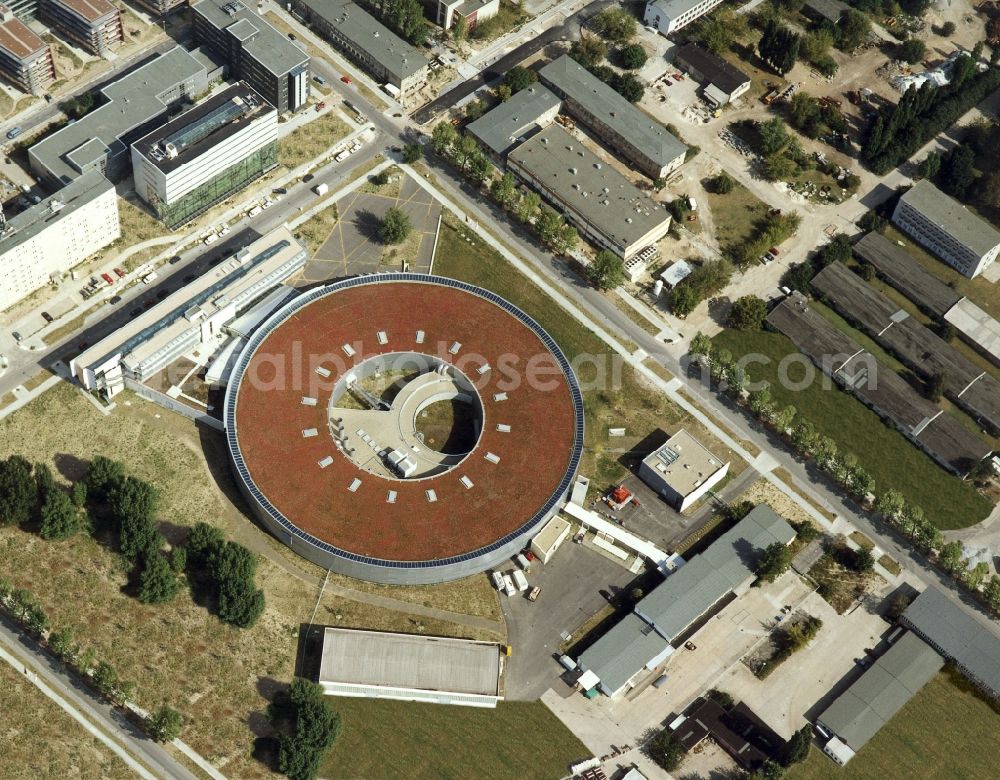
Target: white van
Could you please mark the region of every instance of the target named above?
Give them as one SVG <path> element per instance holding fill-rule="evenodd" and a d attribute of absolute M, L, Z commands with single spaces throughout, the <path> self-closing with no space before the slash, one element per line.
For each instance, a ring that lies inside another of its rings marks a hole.
<path fill-rule="evenodd" d="M 493 571 L 490 576 L 494 586 L 498 591 L 504 591 L 504 581 L 502 576 L 499 572 Z"/>
<path fill-rule="evenodd" d="M 504 583 L 504 589 L 507 596 L 512 597 L 516 595 L 517 591 L 511 578 L 510 574 L 504 574 L 502 578 Z"/>
<path fill-rule="evenodd" d="M 516 569 L 512 571 L 512 578 L 519 592 L 523 592 L 527 590 L 529 586 L 528 581 L 523 571 Z"/>

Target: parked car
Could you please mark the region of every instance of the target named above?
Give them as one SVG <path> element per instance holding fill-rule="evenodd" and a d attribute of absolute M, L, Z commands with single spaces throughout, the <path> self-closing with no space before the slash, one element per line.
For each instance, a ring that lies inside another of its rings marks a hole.
<path fill-rule="evenodd" d="M 541 589 L 539 586 L 535 586 L 530 591 L 527 599 L 532 602 L 536 602 L 540 594 Z"/>
<path fill-rule="evenodd" d="M 175 255 L 168 260 L 169 264 L 175 264 L 181 261 L 181 256 L 177 255 Z"/>
<path fill-rule="evenodd" d="M 23 128 L 16 126 L 7 132 L 6 135 L 7 139 L 12 140 L 19 136 L 23 132 Z"/>
<path fill-rule="evenodd" d="M 114 283 L 114 279 L 107 273 L 102 273 L 101 278 L 106 282 L 108 286 L 112 286 Z"/>
<path fill-rule="evenodd" d="M 340 79 L 343 83 L 348 84 L 352 83 L 350 77 L 346 75 L 342 75 Z"/>
<path fill-rule="evenodd" d="M 114 267 L 114 272 L 119 278 L 123 278 L 127 275 L 124 269 L 120 267 Z"/>
<path fill-rule="evenodd" d="M 116 295 L 109 299 L 109 304 L 114 305 L 121 302 L 122 299 L 120 295 Z"/>
<path fill-rule="evenodd" d="M 47 323 L 51 323 L 54 321 L 54 317 L 46 311 L 41 312 L 42 317 Z"/>
<path fill-rule="evenodd" d="M 318 74 L 313 74 L 313 80 L 314 82 L 321 85 L 325 85 L 327 82 L 325 78 Z"/>
<path fill-rule="evenodd" d="M 780 254 L 780 252 L 778 248 L 774 246 L 772 246 L 769 250 L 769 251 L 772 255 L 776 256 Z"/>
<path fill-rule="evenodd" d="M 22 337 L 20 333 L 16 331 L 12 331 L 12 337 L 14 338 L 16 342 L 20 342 L 22 339 Z"/>

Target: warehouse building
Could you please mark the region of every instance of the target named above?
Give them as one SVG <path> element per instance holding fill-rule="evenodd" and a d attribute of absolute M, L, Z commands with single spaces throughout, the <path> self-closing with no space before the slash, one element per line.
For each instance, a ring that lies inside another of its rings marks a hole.
<path fill-rule="evenodd" d="M 677 31 L 714 9 L 723 0 L 651 0 L 645 7 L 643 24 L 654 28 L 663 35 L 668 35 Z"/>
<path fill-rule="evenodd" d="M 308 55 L 295 43 L 238 0 L 200 0 L 191 4 L 194 38 L 229 65 L 229 78 L 244 80 L 280 113 L 295 112 L 306 106 L 309 96 L 310 61 Z"/>
<path fill-rule="evenodd" d="M 39 12 L 42 21 L 52 27 L 63 37 L 89 53 L 106 58 L 124 42 L 124 32 L 120 10 L 108 0 L 42 0 L 39 5 Z"/>
<path fill-rule="evenodd" d="M 703 85 L 703 93 L 707 101 L 714 106 L 722 106 L 730 103 L 742 95 L 750 88 L 751 80 L 746 74 L 725 60 L 697 44 L 690 43 L 678 48 L 674 54 L 674 64 Z"/>
<path fill-rule="evenodd" d="M 130 144 L 163 122 L 171 109 L 208 89 L 209 75 L 204 63 L 179 45 L 102 89 L 105 102 L 77 121 L 64 127 L 28 149 L 31 170 L 42 180 L 55 189 L 89 171 L 99 171 L 113 182 L 131 173 Z"/>
<path fill-rule="evenodd" d="M 927 180 L 919 180 L 901 197 L 892 215 L 893 223 L 938 257 L 967 277 L 974 278 L 995 260 L 1000 252 L 1000 231 L 968 210 L 965 206 L 942 192 Z"/>
<path fill-rule="evenodd" d="M 277 111 L 244 81 L 217 94 L 134 143 L 132 147 L 132 164 L 136 192 L 170 228 L 175 228 L 195 218 L 276 166 L 278 126 Z"/>
<path fill-rule="evenodd" d="M 653 670 L 700 630 L 711 617 L 748 590 L 756 578 L 754 567 L 758 556 L 772 543 L 790 544 L 796 535 L 794 529 L 768 506 L 761 504 L 705 550 L 684 564 L 636 604 L 634 611 L 589 647 L 578 659 L 578 665 L 585 675 L 579 682 L 587 691 L 596 688 L 609 697 L 616 696 L 633 686 L 642 674 Z"/>
<path fill-rule="evenodd" d="M 209 353 L 221 347 L 230 336 L 228 325 L 253 308 L 306 263 L 309 253 L 283 226 L 258 239 L 210 271 L 203 274 L 83 352 L 71 361 L 70 371 L 85 390 L 99 392 L 110 399 L 125 388 L 126 381 L 143 382 L 189 351 L 202 345 Z"/>
<path fill-rule="evenodd" d="M 921 593 L 904 612 L 900 622 L 917 634 L 960 671 L 973 684 L 993 699 L 1000 700 L 1000 635 L 994 625 L 970 613 L 935 587 L 931 585 Z"/>
<path fill-rule="evenodd" d="M 666 177 L 684 163 L 687 147 L 661 124 L 646 114 L 584 68 L 568 55 L 564 55 L 539 70 L 539 77 L 543 84 L 563 100 L 565 110 L 583 124 L 617 156 L 625 160 L 651 179 Z"/>
<path fill-rule="evenodd" d="M 724 463 L 685 430 L 681 429 L 664 444 L 644 458 L 640 465 L 639 477 L 678 511 L 683 512 L 699 500 L 728 473 L 729 463 Z"/>
<path fill-rule="evenodd" d="M 593 244 L 610 250 L 626 261 L 638 252 L 655 244 L 667 234 L 672 219 L 663 205 L 655 201 L 611 166 L 605 163 L 559 125 L 552 124 L 508 154 L 508 168 L 549 202 Z"/>
<path fill-rule="evenodd" d="M 387 699 L 493 708 L 501 698 L 502 659 L 500 646 L 495 643 L 462 639 L 326 627 L 318 682 L 327 695 Z"/>
<path fill-rule="evenodd" d="M 829 736 L 823 751 L 838 764 L 843 765 L 849 762 L 902 707 L 926 685 L 943 666 L 944 660 L 933 648 L 914 633 L 907 632 L 898 640 L 842 694 L 817 717 L 817 729 Z"/>
<path fill-rule="evenodd" d="M 55 79 L 55 66 L 50 46 L 24 24 L 9 7 L 0 5 L 0 73 L 11 83 L 24 92 L 36 95 L 43 94 L 47 88 Z"/>
<path fill-rule="evenodd" d="M 467 126 L 466 131 L 474 137 L 480 145 L 498 164 L 502 164 L 508 152 L 539 129 L 546 127 L 554 121 L 561 107 L 561 101 L 555 94 L 540 84 L 534 84 L 519 91 L 510 98 Z"/>
<path fill-rule="evenodd" d="M 446 31 L 456 24 L 459 19 L 466 19 L 467 31 L 473 30 L 478 23 L 496 16 L 500 8 L 500 0 L 437 0 L 435 17 L 437 24 Z"/>
<path fill-rule="evenodd" d="M 403 101 L 427 82 L 429 69 L 426 57 L 418 50 L 402 39 L 357 4 L 349 0 L 293 0 L 292 5 L 315 30 L 382 84 L 384 89 L 395 98 Z"/>
<path fill-rule="evenodd" d="M 113 185 L 97 171 L 80 177 L 53 195 L 6 221 L 0 231 L 0 309 L 5 309 L 59 277 L 90 256 L 119 238 L 120 232 L 117 198 Z"/>

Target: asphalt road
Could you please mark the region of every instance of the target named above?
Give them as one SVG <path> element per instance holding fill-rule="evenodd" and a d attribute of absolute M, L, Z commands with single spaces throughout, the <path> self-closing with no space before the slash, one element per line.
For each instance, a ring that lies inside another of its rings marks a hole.
<path fill-rule="evenodd" d="M 4 618 L 0 618 L 0 643 L 32 672 L 44 680 L 47 685 L 108 735 L 157 777 L 185 780 L 200 780 L 170 755 L 163 747 L 146 736 L 118 710 L 97 697 L 85 686 L 67 673 L 64 666 L 39 647 L 37 643 Z"/>

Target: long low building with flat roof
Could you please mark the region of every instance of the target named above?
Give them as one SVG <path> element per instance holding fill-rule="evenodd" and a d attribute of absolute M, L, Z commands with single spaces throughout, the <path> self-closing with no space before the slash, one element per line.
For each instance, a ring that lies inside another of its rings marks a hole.
<path fill-rule="evenodd" d="M 403 100 L 426 83 L 429 71 L 429 62 L 422 52 L 401 38 L 352 0 L 292 0 L 291 5 L 313 28 L 382 84 L 390 94 Z"/>
<path fill-rule="evenodd" d="M 0 233 L 0 310 L 5 309 L 59 277 L 121 236 L 117 198 L 113 185 L 98 172 L 91 172 L 79 178 L 39 203 L 8 219 Z"/>
<path fill-rule="evenodd" d="M 672 219 L 662 204 L 656 202 L 559 125 L 552 124 L 508 154 L 508 168 L 560 211 L 586 238 L 599 247 L 607 248 L 626 261 L 645 247 L 654 245 L 667 234 Z"/>
<path fill-rule="evenodd" d="M 817 717 L 817 726 L 831 736 L 823 751 L 840 765 L 846 764 L 914 696 L 926 685 L 943 666 L 944 660 L 934 649 L 914 633 L 907 632 L 899 639 Z"/>
<path fill-rule="evenodd" d="M 70 366 L 71 372 L 84 389 L 98 392 L 110 398 L 124 389 L 126 380 L 144 381 L 199 344 L 205 344 L 212 348 L 219 348 L 228 336 L 227 325 L 252 308 L 303 266 L 309 257 L 306 249 L 284 226 L 260 238 L 181 288 L 74 358 Z"/>
<path fill-rule="evenodd" d="M 685 563 L 635 605 L 634 610 L 580 655 L 578 665 L 587 677 L 581 678 L 581 685 L 589 689 L 596 687 L 607 696 L 613 697 L 633 686 L 642 674 L 653 670 L 702 627 L 707 619 L 747 590 L 756 578 L 754 567 L 763 550 L 775 543 L 789 545 L 795 537 L 795 530 L 768 506 L 762 503 L 700 554 Z"/>
<path fill-rule="evenodd" d="M 541 82 L 562 99 L 565 110 L 583 124 L 612 151 L 651 179 L 666 177 L 684 163 L 688 147 L 662 125 L 592 74 L 568 55 L 564 55 L 544 66 L 539 72 Z"/>
<path fill-rule="evenodd" d="M 175 228 L 190 221 L 277 166 L 278 117 L 275 108 L 245 82 L 240 82 L 211 97 L 132 144 L 132 166 L 136 192 L 170 228 Z"/>
<path fill-rule="evenodd" d="M 968 611 L 933 586 L 929 586 L 910 604 L 901 617 L 901 623 L 912 630 L 932 646 L 976 686 L 994 699 L 1000 700 L 1000 634 L 993 621 L 987 621 Z"/>
<path fill-rule="evenodd" d="M 892 215 L 892 222 L 926 248 L 965 276 L 975 278 L 1000 255 L 1000 232 L 991 224 L 969 211 L 965 206 L 941 191 L 926 179 L 917 182 L 900 198 Z"/>
<path fill-rule="evenodd" d="M 495 643 L 462 639 L 326 627 L 318 680 L 326 695 L 389 699 L 481 707 L 495 707 L 501 696 L 502 659 L 500 646 Z"/>
<path fill-rule="evenodd" d="M 521 90 L 466 127 L 466 129 L 495 160 L 502 161 L 510 150 L 525 140 L 528 135 L 537 129 L 546 127 L 555 119 L 561 106 L 561 100 L 552 92 L 540 84 L 533 84 Z"/>
<path fill-rule="evenodd" d="M 649 0 L 646 5 L 643 18 L 644 24 L 649 27 L 653 27 L 663 35 L 669 35 L 681 29 L 710 11 L 720 4 L 723 0 Z"/>
<path fill-rule="evenodd" d="M 89 171 L 100 171 L 114 182 L 130 173 L 130 143 L 163 122 L 170 109 L 208 89 L 208 72 L 205 65 L 182 47 L 177 46 L 100 90 L 106 101 L 77 121 L 64 127 L 29 148 L 28 154 L 32 172 L 55 189 Z"/>

